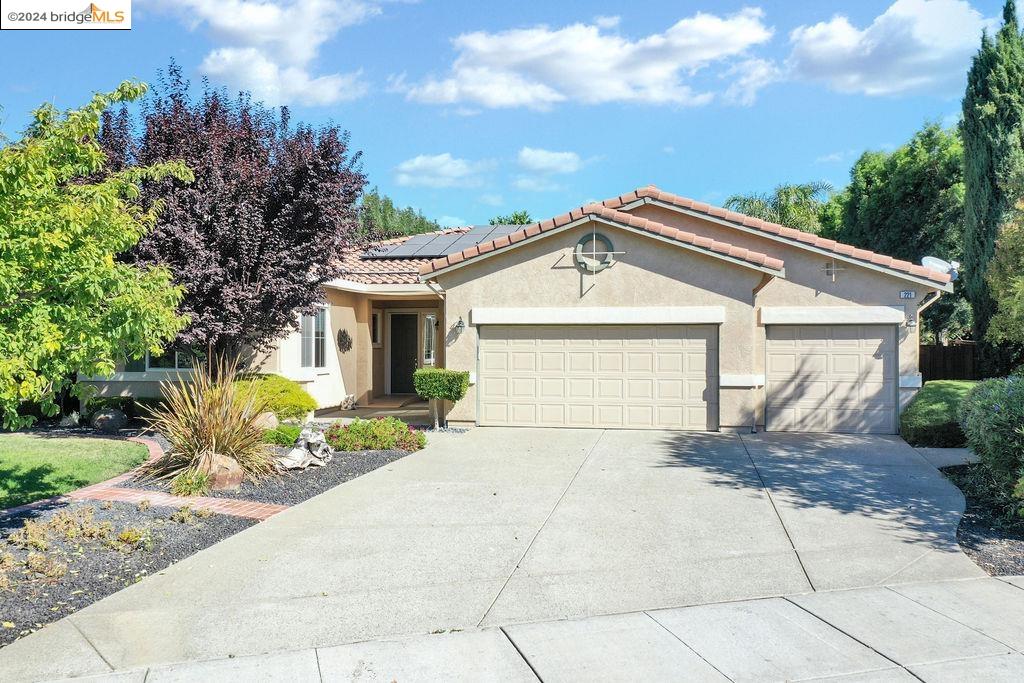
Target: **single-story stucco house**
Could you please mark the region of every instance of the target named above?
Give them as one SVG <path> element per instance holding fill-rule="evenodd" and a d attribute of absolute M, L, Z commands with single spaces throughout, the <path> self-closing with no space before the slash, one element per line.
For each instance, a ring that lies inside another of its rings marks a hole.
<path fill-rule="evenodd" d="M 877 433 L 897 433 L 899 412 L 921 385 L 918 363 L 918 319 L 922 310 L 952 288 L 951 275 L 647 187 L 531 225 L 460 228 L 382 242 L 346 256 L 343 276 L 329 284 L 322 313 L 303 319 L 302 330 L 284 338 L 262 368 L 301 381 L 322 407 L 337 405 L 349 394 L 365 407 L 387 396 L 413 393 L 412 371 L 430 365 L 469 371 L 472 383 L 466 398 L 448 409 L 448 420 L 454 424 L 702 430 L 751 429 Z M 98 383 L 103 394 L 156 394 L 156 382 L 172 370 L 142 364 Z"/>

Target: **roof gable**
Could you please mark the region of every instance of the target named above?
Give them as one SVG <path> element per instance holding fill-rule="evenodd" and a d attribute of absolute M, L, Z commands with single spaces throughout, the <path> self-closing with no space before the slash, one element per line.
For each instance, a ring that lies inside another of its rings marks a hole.
<path fill-rule="evenodd" d="M 654 203 L 699 217 L 713 220 L 719 224 L 756 233 L 768 238 L 784 242 L 809 250 L 825 253 L 842 260 L 886 272 L 894 276 L 923 282 L 946 291 L 952 291 L 951 278 L 949 274 L 939 272 L 902 260 L 781 225 L 663 191 L 651 185 L 620 196 L 602 201 L 601 205 L 611 209 L 627 212 L 645 203 Z"/>
<path fill-rule="evenodd" d="M 782 260 L 762 253 L 705 237 L 594 203 L 583 206 L 551 219 L 523 226 L 520 230 L 431 261 L 420 268 L 420 280 L 433 278 L 440 273 L 515 246 L 526 241 L 530 241 L 594 220 L 613 225 L 667 241 L 683 248 L 779 276 L 784 277 L 784 264 Z"/>

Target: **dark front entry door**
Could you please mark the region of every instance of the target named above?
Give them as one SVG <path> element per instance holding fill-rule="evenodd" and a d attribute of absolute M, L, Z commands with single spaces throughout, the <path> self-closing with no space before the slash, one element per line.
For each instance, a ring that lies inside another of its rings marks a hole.
<path fill-rule="evenodd" d="M 392 314 L 390 318 L 391 322 L 390 336 L 391 366 L 391 393 L 399 394 L 414 393 L 413 374 L 418 366 L 418 314 Z"/>

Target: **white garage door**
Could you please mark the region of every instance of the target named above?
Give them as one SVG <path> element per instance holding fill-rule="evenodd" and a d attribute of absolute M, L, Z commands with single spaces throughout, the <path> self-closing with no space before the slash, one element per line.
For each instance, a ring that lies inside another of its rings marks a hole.
<path fill-rule="evenodd" d="M 769 431 L 798 431 L 864 433 L 896 433 L 897 387 L 896 327 L 892 325 L 823 325 L 811 326 L 767 326 L 766 388 L 767 392 L 766 426 Z"/>
<path fill-rule="evenodd" d="M 479 327 L 479 423 L 492 426 L 554 426 L 619 428 L 718 429 L 717 326 L 617 325 L 515 326 L 487 325 Z"/>

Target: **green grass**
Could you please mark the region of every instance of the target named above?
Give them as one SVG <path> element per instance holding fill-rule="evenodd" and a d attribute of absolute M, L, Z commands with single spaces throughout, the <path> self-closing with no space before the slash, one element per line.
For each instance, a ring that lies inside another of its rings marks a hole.
<path fill-rule="evenodd" d="M 926 383 L 903 412 L 901 416 L 901 434 L 906 441 L 914 446 L 937 447 L 964 447 L 965 437 L 957 422 L 957 412 L 961 401 L 967 393 L 978 382 L 969 380 L 934 380 Z"/>
<path fill-rule="evenodd" d="M 0 434 L 0 510 L 60 494 L 116 476 L 142 463 L 148 455 L 146 447 L 140 444 L 110 439 L 70 437 L 53 437 L 24 434 Z"/>

